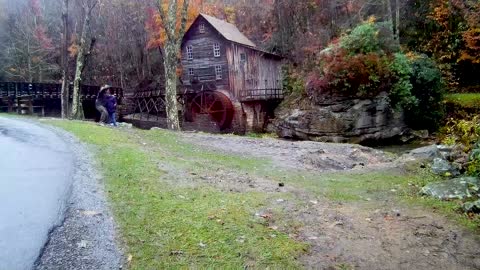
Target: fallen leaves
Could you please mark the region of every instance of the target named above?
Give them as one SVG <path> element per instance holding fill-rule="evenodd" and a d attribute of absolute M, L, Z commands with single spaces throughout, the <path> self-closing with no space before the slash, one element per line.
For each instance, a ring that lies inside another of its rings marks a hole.
<path fill-rule="evenodd" d="M 267 214 L 269 213 L 265 214 L 260 214 L 260 218 L 261 217 L 265 219 L 271 219 L 272 218 L 272 214 Z"/>

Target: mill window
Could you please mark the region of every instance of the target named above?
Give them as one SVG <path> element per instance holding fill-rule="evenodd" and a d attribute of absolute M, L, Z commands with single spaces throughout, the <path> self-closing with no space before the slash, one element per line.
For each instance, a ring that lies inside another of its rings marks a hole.
<path fill-rule="evenodd" d="M 221 80 L 222 78 L 222 66 L 220 65 L 219 65 L 215 66 L 216 81 L 217 80 Z"/>
<path fill-rule="evenodd" d="M 214 51 L 214 57 L 220 57 L 221 55 L 220 48 L 220 44 L 216 43 L 215 43 L 213 47 Z"/>
<path fill-rule="evenodd" d="M 247 57 L 245 53 L 241 53 L 240 55 L 240 59 L 242 63 L 245 63 L 247 61 Z"/>
<path fill-rule="evenodd" d="M 189 68 L 188 70 L 188 74 L 191 76 L 195 75 L 194 74 L 194 69 L 193 68 Z"/>
<path fill-rule="evenodd" d="M 191 46 L 187 46 L 187 56 L 188 60 L 193 60 L 193 47 Z"/>
<path fill-rule="evenodd" d="M 203 23 L 201 23 L 199 27 L 199 32 L 203 34 L 204 32 L 205 34 L 205 24 Z"/>

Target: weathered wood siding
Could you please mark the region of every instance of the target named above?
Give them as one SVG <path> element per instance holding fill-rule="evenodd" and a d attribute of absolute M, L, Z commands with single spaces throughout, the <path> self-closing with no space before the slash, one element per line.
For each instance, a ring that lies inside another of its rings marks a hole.
<path fill-rule="evenodd" d="M 231 42 L 231 45 L 227 47 L 227 58 L 230 69 L 229 70 L 229 80 L 230 88 L 236 98 L 240 98 L 240 92 L 244 90 L 259 90 L 259 92 L 266 91 L 270 89 L 282 89 L 282 84 L 281 69 L 282 61 L 277 57 L 243 46 Z M 241 57 L 243 53 L 245 57 Z"/>
<path fill-rule="evenodd" d="M 226 55 L 226 48 L 228 44 L 208 22 L 202 18 L 199 18 L 192 26 L 186 34 L 182 46 L 182 56 L 181 60 L 182 66 L 182 80 L 185 85 L 190 85 L 191 80 L 195 77 L 202 83 L 215 84 L 217 89 L 222 90 L 229 90 L 229 81 L 228 77 L 229 71 Z M 222 66 L 222 79 L 217 80 L 215 68 L 217 66 Z M 216 43 L 220 44 L 220 57 L 214 57 L 214 44 Z M 187 46 L 192 46 L 193 50 L 193 60 L 188 60 Z M 204 24 L 205 33 L 201 33 L 200 29 L 200 24 Z M 189 73 L 189 69 L 193 69 L 194 74 L 192 77 Z"/>

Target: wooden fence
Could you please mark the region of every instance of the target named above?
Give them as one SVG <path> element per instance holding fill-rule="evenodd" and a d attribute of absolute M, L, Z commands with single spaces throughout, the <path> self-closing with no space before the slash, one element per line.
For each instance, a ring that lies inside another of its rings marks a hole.
<path fill-rule="evenodd" d="M 274 88 L 276 89 L 249 89 L 241 90 L 240 93 L 240 101 L 244 102 L 249 101 L 255 101 L 280 100 L 284 98 L 284 94 L 282 89 Z"/>
<path fill-rule="evenodd" d="M 28 111 L 31 113 L 33 109 L 37 108 L 41 109 L 41 115 L 57 116 L 60 114 L 61 84 L 37 83 L 13 82 L 0 82 L 0 111 L 18 111 L 21 107 L 19 101 L 27 98 L 32 101 L 27 102 Z M 91 119 L 98 118 L 98 113 L 95 108 L 95 100 L 101 86 L 81 85 L 81 99 L 83 102 L 84 114 L 87 119 Z M 124 95 L 123 89 L 114 87 L 110 89 L 117 98 L 119 104 L 122 104 Z M 70 91 L 69 99 L 72 100 L 73 84 L 69 85 Z"/>
<path fill-rule="evenodd" d="M 0 82 L 0 96 L 9 96 L 15 98 L 19 96 L 32 96 L 37 99 L 42 98 L 56 98 L 60 99 L 61 91 L 61 84 L 36 83 L 14 82 Z M 100 89 L 100 86 L 82 85 L 81 90 L 82 100 L 91 99 L 95 99 Z M 116 87 L 110 89 L 119 99 L 123 98 L 123 92 L 122 88 L 114 88 Z M 73 86 L 72 84 L 69 86 L 70 90 L 70 98 L 72 98 Z"/>

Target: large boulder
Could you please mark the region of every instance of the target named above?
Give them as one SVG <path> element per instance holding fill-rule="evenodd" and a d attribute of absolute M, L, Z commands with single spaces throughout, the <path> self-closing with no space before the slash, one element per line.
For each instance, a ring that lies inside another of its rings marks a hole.
<path fill-rule="evenodd" d="M 442 175 L 456 176 L 460 174 L 459 170 L 456 166 L 445 159 L 441 158 L 436 158 L 433 160 L 432 169 L 433 174 Z"/>
<path fill-rule="evenodd" d="M 276 118 L 273 122 L 274 128 L 279 136 L 285 138 L 337 142 L 347 142 L 358 143 L 373 140 L 383 140 L 390 139 L 397 136 L 401 136 L 407 129 L 404 122 L 403 113 L 394 111 L 389 104 L 387 95 L 384 93 L 372 99 L 362 99 L 342 97 L 330 97 L 315 101 L 305 98 L 291 102 L 285 102 L 276 110 Z"/>
<path fill-rule="evenodd" d="M 413 150 L 406 154 L 405 155 L 412 158 L 412 159 L 419 160 L 435 160 L 433 159 L 442 157 L 441 153 L 437 145 L 431 145 L 423 147 L 417 148 Z"/>
<path fill-rule="evenodd" d="M 441 200 L 462 199 L 471 198 L 479 195 L 480 179 L 475 177 L 461 177 L 448 180 L 430 183 L 421 189 L 421 194 L 429 196 L 434 197 Z"/>

